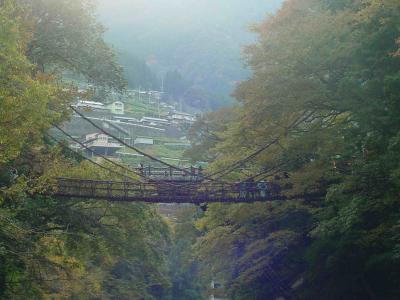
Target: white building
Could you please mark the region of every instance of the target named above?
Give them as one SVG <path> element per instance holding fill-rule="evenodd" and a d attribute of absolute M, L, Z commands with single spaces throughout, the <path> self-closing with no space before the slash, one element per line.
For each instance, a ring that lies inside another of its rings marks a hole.
<path fill-rule="evenodd" d="M 187 113 L 181 112 L 175 112 L 171 114 L 169 118 L 170 118 L 173 123 L 193 123 L 196 121 L 196 117 L 193 115 Z"/>
<path fill-rule="evenodd" d="M 86 135 L 85 140 L 83 143 L 89 148 L 96 154 L 106 155 L 110 155 L 114 154 L 117 150 L 121 149 L 123 147 L 119 143 L 113 142 L 111 138 L 104 134 L 100 133 L 94 133 Z M 93 153 L 88 153 L 89 155 L 93 155 Z"/>
<path fill-rule="evenodd" d="M 112 103 L 107 105 L 106 108 L 110 110 L 110 112 L 114 114 L 123 115 L 124 113 L 124 103 L 120 101 L 116 101 Z"/>
<path fill-rule="evenodd" d="M 171 122 L 169 120 L 165 119 L 149 117 L 143 117 L 140 121 L 141 123 L 151 125 L 170 125 Z"/>
<path fill-rule="evenodd" d="M 154 140 L 151 138 L 139 137 L 135 139 L 134 142 L 135 145 L 139 144 L 146 145 L 152 145 L 154 144 Z"/>
<path fill-rule="evenodd" d="M 91 101 L 78 100 L 78 102 L 74 105 L 73 106 L 77 108 L 87 108 L 92 109 L 105 110 L 107 109 L 105 105 L 103 103 Z"/>
<path fill-rule="evenodd" d="M 83 100 L 78 100 L 78 102 L 74 105 L 73 106 L 77 108 L 86 108 L 94 110 L 109 110 L 112 114 L 123 115 L 124 113 L 124 103 L 119 101 L 116 101 L 110 104 L 106 105 L 100 102 L 89 101 Z"/>
<path fill-rule="evenodd" d="M 136 123 L 140 122 L 137 118 L 129 117 L 118 116 L 114 116 L 113 119 L 119 122 L 134 122 Z"/>

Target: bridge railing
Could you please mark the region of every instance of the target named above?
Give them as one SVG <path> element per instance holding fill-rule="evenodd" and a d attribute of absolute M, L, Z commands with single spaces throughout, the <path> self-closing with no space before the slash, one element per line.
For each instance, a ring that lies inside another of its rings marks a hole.
<path fill-rule="evenodd" d="M 138 196 L 149 197 L 157 191 L 156 185 L 149 183 L 144 184 L 133 182 L 120 182 L 112 181 L 90 180 L 67 179 L 57 179 L 57 186 L 56 195 L 74 195 L 78 197 L 84 197 L 103 198 L 107 197 L 111 198 L 116 197 L 133 197 Z"/>
<path fill-rule="evenodd" d="M 246 202 L 283 199 L 281 195 L 275 191 L 271 190 L 260 189 L 256 184 L 245 186 L 241 184 L 209 183 L 198 184 L 191 182 L 183 182 L 178 185 L 165 182 L 153 182 L 147 183 L 92 180 L 86 180 L 63 178 L 57 179 L 57 186 L 54 194 L 60 196 L 81 198 L 94 199 L 108 199 L 116 201 L 143 201 L 147 202 L 184 203 L 219 202 Z"/>
<path fill-rule="evenodd" d="M 153 179 L 160 179 L 171 180 L 173 179 L 183 181 L 183 180 L 188 181 L 197 181 L 202 179 L 202 170 L 199 168 L 193 168 L 195 167 L 180 169 L 182 170 L 175 169 L 171 167 L 157 167 L 147 166 L 143 167 L 135 168 L 136 172 L 138 172 L 147 177 Z"/>

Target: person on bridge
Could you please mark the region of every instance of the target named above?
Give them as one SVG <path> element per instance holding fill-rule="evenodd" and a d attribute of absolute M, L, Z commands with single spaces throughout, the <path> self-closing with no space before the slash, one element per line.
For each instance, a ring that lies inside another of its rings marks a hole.
<path fill-rule="evenodd" d="M 255 198 L 256 190 L 256 183 L 255 183 L 253 178 L 251 178 L 244 181 L 240 182 L 239 183 L 239 197 L 242 198 Z"/>
<path fill-rule="evenodd" d="M 240 182 L 239 185 L 239 197 L 242 198 L 246 198 L 247 196 L 247 186 L 246 182 Z"/>
<path fill-rule="evenodd" d="M 140 163 L 139 162 L 138 167 L 140 174 L 144 175 L 143 174 L 144 167 L 142 163 Z"/>
<path fill-rule="evenodd" d="M 197 176 L 194 178 L 200 181 L 201 179 L 202 181 L 202 175 L 203 177 L 202 173 L 202 169 L 201 164 L 197 169 Z"/>
<path fill-rule="evenodd" d="M 253 178 L 249 178 L 246 182 L 246 188 L 247 196 L 250 196 L 251 198 L 255 198 L 256 194 L 256 184 Z"/>
<path fill-rule="evenodd" d="M 257 189 L 261 198 L 266 198 L 267 194 L 268 185 L 267 184 L 264 180 L 262 180 L 257 183 Z"/>
<path fill-rule="evenodd" d="M 196 169 L 192 166 L 194 165 L 191 165 L 190 168 L 190 172 L 191 176 L 195 176 Z"/>

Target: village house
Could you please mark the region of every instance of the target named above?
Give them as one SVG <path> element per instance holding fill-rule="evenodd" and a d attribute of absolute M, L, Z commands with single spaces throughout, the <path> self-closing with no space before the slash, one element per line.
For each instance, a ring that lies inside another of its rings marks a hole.
<path fill-rule="evenodd" d="M 124 109 L 124 103 L 120 101 L 116 101 L 114 102 L 109 104 L 105 107 L 113 114 L 122 115 L 124 115 L 125 110 Z"/>
<path fill-rule="evenodd" d="M 94 152 L 88 151 L 87 150 L 87 154 L 91 156 L 96 155 L 94 154 L 100 155 L 111 156 L 118 150 L 124 147 L 118 143 L 114 142 L 111 138 L 104 134 L 100 133 L 94 133 L 86 135 L 84 143 L 87 147 L 93 151 Z"/>

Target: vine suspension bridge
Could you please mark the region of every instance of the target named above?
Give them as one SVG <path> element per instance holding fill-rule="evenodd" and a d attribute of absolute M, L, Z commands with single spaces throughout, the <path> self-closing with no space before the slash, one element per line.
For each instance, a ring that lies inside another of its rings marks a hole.
<path fill-rule="evenodd" d="M 57 140 L 50 135 L 48 137 L 88 161 L 97 166 L 124 179 L 120 181 L 112 180 L 95 180 L 71 178 L 56 178 L 51 191 L 47 193 L 57 197 L 85 199 L 98 199 L 114 201 L 160 203 L 191 203 L 195 204 L 219 202 L 234 203 L 242 202 L 247 203 L 263 201 L 285 200 L 304 197 L 303 195 L 288 197 L 281 193 L 288 187 L 266 181 L 263 179 L 283 171 L 282 167 L 287 163 L 279 164 L 239 182 L 232 183 L 221 180 L 222 177 L 236 170 L 279 141 L 278 137 L 241 160 L 233 163 L 226 167 L 211 174 L 204 175 L 202 168 L 181 168 L 165 162 L 142 151 L 120 139 L 104 129 L 85 116 L 71 105 L 72 110 L 98 130 L 127 147 L 166 167 L 141 166 L 137 168 L 132 168 L 118 163 L 102 155 L 97 154 L 116 168 L 111 168 L 98 163 L 90 158 L 82 155 Z M 69 134 L 59 126 L 53 124 L 53 126 L 70 139 L 89 152 L 94 152 L 90 148 Z M 303 120 L 296 120 L 292 127 L 296 126 Z M 259 181 L 254 180 L 261 177 Z"/>
<path fill-rule="evenodd" d="M 170 168 L 157 168 L 154 170 L 149 166 L 143 174 L 149 178 L 148 182 L 122 181 L 92 180 L 64 178 L 57 178 L 56 184 L 56 188 L 53 195 L 61 197 L 92 199 L 102 199 L 112 201 L 123 201 L 132 202 L 137 201 L 153 203 L 191 203 L 196 204 L 218 202 L 251 202 L 262 201 L 283 200 L 288 199 L 284 196 L 280 195 L 280 186 L 276 185 L 271 185 L 265 182 L 243 182 L 234 184 L 221 182 L 202 182 L 200 175 L 193 175 L 189 176 L 184 173 L 178 174 Z"/>

